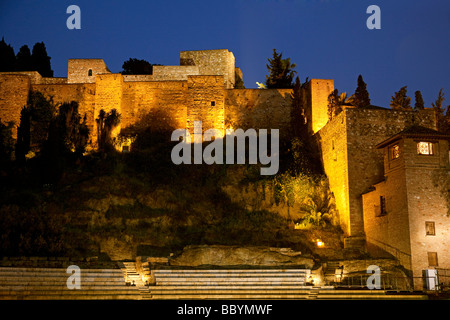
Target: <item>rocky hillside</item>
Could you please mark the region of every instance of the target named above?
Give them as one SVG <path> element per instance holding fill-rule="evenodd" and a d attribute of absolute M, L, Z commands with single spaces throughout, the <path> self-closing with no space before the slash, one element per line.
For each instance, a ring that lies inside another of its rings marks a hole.
<path fill-rule="evenodd" d="M 29 160 L 27 170 L 6 171 L 2 179 L 8 187 L 1 197 L 0 215 L 1 235 L 1 254 L 7 256 L 101 256 L 114 260 L 132 259 L 137 255 L 151 255 L 154 251 L 175 252 L 189 245 L 217 245 L 283 247 L 306 253 L 325 254 L 326 248 L 317 253 L 316 238 L 323 238 L 331 255 L 339 254 L 342 247 L 341 236 L 337 229 L 326 227 L 319 223 L 317 227 L 295 231 L 293 222 L 306 214 L 300 210 L 298 196 L 303 194 L 287 183 L 272 179 L 262 180 L 257 167 L 242 165 L 184 165 L 176 166 L 160 154 L 171 155 L 169 150 L 155 152 L 85 156 L 80 163 L 65 165 L 63 173 L 57 183 L 41 183 L 49 176 L 45 170 L 50 170 L 36 160 Z M 303 191 L 305 197 L 312 190 L 310 185 L 308 191 Z"/>

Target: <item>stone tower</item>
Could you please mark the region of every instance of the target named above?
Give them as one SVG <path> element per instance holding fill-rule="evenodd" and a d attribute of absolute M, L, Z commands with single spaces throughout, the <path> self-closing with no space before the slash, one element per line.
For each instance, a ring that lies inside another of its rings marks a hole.
<path fill-rule="evenodd" d="M 411 126 L 377 145 L 377 150 L 384 156 L 384 177 L 370 189 L 367 193 L 363 194 L 364 228 L 368 243 L 376 245 L 396 257 L 405 268 L 417 279 L 422 276 L 422 270 L 433 268 L 450 268 L 450 222 L 449 207 L 450 197 L 449 192 L 450 182 L 449 143 L 450 137 L 434 130 L 419 126 Z M 415 284 L 415 289 L 422 289 L 422 279 Z"/>
<path fill-rule="evenodd" d="M 379 181 L 383 176 L 383 159 L 374 146 L 409 126 L 417 123 L 432 130 L 436 128 L 434 113 L 431 109 L 426 109 L 420 112 L 410 111 L 399 111 L 377 107 L 357 108 L 344 105 L 344 110 L 338 115 L 321 128 L 323 117 L 317 116 L 318 123 L 314 123 L 314 117 L 312 117 L 312 128 L 320 129 L 315 134 L 321 153 L 324 170 L 329 180 L 331 190 L 334 194 L 340 217 L 340 224 L 346 236 L 345 243 L 346 247 L 355 247 L 360 248 L 364 246 L 365 239 L 362 203 L 362 194 L 368 191 L 371 186 Z M 323 111 L 323 104 L 319 107 Z M 314 116 L 314 109 L 310 113 Z"/>

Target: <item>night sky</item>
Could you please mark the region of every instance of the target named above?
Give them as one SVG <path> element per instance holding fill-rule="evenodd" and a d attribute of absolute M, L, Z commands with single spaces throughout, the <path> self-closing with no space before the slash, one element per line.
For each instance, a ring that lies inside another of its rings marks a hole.
<path fill-rule="evenodd" d="M 303 83 L 305 77 L 313 78 L 334 79 L 336 88 L 341 92 L 354 93 L 358 75 L 362 73 L 374 105 L 389 107 L 391 96 L 403 86 L 408 85 L 408 93 L 414 105 L 414 91 L 421 90 L 427 107 L 437 98 L 440 88 L 444 89 L 447 99 L 444 103 L 450 105 L 450 0 L 415 1 L 347 0 L 256 0 L 208 1 L 202 0 L 166 1 L 92 1 L 76 0 L 8 1 L 0 0 L 0 37 L 13 46 L 16 53 L 22 45 L 27 44 L 31 50 L 34 43 L 43 41 L 46 45 L 56 77 L 66 77 L 68 58 L 102 58 L 112 72 L 120 72 L 124 61 L 130 58 L 144 59 L 152 63 L 167 65 L 179 65 L 179 51 L 186 50 L 228 49 L 234 53 L 236 64 L 244 72 L 244 80 L 246 88 L 256 88 L 256 82 L 265 82 L 267 59 L 275 48 L 297 65 L 296 69 Z M 69 30 L 66 26 L 67 15 L 66 10 L 73 3 L 81 8 L 81 30 Z M 365 26 L 370 14 L 366 14 L 367 7 L 373 4 L 381 8 L 381 30 L 370 30 Z"/>

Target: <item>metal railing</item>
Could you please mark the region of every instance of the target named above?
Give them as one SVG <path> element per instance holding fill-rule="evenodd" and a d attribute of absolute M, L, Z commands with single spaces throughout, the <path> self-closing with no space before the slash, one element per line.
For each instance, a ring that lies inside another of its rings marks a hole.
<path fill-rule="evenodd" d="M 342 278 L 338 275 L 335 276 L 335 281 L 330 284 L 337 288 L 358 289 L 368 289 L 368 285 L 367 285 L 370 275 L 364 274 L 344 274 Z M 382 274 L 380 277 L 379 289 L 382 290 L 407 291 L 413 291 L 413 287 L 410 279 L 406 277 L 390 275 L 391 274 Z"/>
<path fill-rule="evenodd" d="M 419 291 L 428 292 L 432 291 L 437 292 L 450 292 L 450 269 L 437 269 L 438 273 L 436 277 L 428 277 L 424 276 L 418 277 L 407 277 L 388 274 L 382 274 L 380 277 L 380 285 L 377 289 L 389 291 Z M 340 289 L 368 289 L 368 280 L 371 275 L 361 274 L 347 274 L 349 273 L 341 275 L 335 275 L 335 281 L 328 284 Z M 427 283 L 433 283 L 433 289 L 428 288 Z"/>

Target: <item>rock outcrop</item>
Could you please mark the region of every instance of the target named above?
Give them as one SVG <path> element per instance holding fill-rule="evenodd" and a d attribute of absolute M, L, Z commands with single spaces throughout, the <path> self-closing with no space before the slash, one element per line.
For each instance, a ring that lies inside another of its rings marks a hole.
<path fill-rule="evenodd" d="M 302 256 L 301 253 L 288 248 L 277 248 L 254 246 L 226 246 L 216 245 L 210 246 L 202 245 L 200 246 L 187 246 L 180 255 L 174 257 L 169 260 L 169 264 L 173 266 L 198 266 L 205 265 L 228 266 L 240 265 L 263 266 L 299 266 L 310 269 L 314 264 L 313 258 Z"/>

